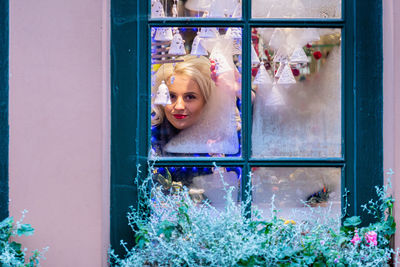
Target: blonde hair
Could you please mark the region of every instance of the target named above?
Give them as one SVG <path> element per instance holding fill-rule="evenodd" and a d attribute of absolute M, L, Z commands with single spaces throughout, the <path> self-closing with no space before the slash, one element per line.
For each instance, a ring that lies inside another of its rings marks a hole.
<path fill-rule="evenodd" d="M 152 89 L 152 114 L 151 125 L 156 126 L 162 123 L 165 117 L 164 108 L 162 105 L 154 105 L 154 97 L 161 82 L 164 81 L 168 84 L 171 84 L 170 78 L 175 74 L 181 74 L 189 76 L 194 81 L 198 84 L 201 92 L 206 102 L 207 103 L 212 92 L 216 87 L 214 82 L 211 77 L 210 62 L 208 58 L 201 56 L 200 57 L 188 55 L 178 58 L 178 60 L 182 60 L 184 61 L 175 63 L 175 67 L 172 63 L 167 63 L 162 65 L 158 70 L 156 74 L 156 81 Z"/>

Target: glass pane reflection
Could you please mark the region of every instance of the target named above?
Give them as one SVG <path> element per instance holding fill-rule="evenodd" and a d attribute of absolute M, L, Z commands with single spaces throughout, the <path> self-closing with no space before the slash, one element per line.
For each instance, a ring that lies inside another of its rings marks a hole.
<path fill-rule="evenodd" d="M 329 208 L 331 211 L 330 216 L 334 217 L 340 215 L 341 211 L 341 168 L 284 168 L 276 167 L 274 168 L 253 168 L 252 183 L 254 187 L 253 192 L 253 205 L 257 206 L 263 213 L 266 218 L 271 217 L 271 200 L 274 195 L 274 205 L 278 211 L 278 216 L 288 219 L 295 219 L 300 220 L 312 211 L 308 207 L 325 209 L 325 213 Z"/>
<path fill-rule="evenodd" d="M 341 16 L 341 8 L 342 0 L 252 0 L 252 16 L 255 18 L 283 18 L 287 19 L 296 18 L 327 18 L 325 19 L 340 18 Z"/>
<path fill-rule="evenodd" d="M 156 168 L 153 173 L 153 179 L 157 187 L 162 188 L 164 192 L 168 194 L 183 189 L 183 187 L 187 188 L 190 196 L 193 201 L 198 204 L 203 203 L 206 201 L 216 208 L 221 209 L 225 207 L 226 200 L 225 198 L 227 190 L 231 187 L 233 187 L 232 198 L 234 202 L 240 202 L 240 197 L 241 173 L 241 168 L 237 167 L 224 168 L 204 167 L 165 167 L 165 168 Z"/>
<path fill-rule="evenodd" d="M 151 156 L 155 157 L 166 156 L 209 156 L 216 157 L 240 155 L 241 105 L 240 99 L 241 93 L 241 28 L 208 28 L 152 28 L 152 112 L 151 116 L 152 132 L 151 145 L 152 143 Z"/>
<path fill-rule="evenodd" d="M 172 17 L 186 17 L 209 18 L 241 18 L 241 0 L 151 0 L 151 18 Z"/>
<path fill-rule="evenodd" d="M 253 79 L 252 88 L 255 92 L 253 119 L 252 147 L 254 157 L 311 157 L 318 158 L 341 157 L 341 29 L 287 28 L 255 28 L 253 32 L 252 60 L 253 66 Z"/>

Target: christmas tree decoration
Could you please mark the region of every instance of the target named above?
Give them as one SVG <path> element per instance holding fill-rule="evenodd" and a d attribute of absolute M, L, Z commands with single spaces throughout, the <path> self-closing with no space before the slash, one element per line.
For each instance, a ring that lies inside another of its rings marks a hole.
<path fill-rule="evenodd" d="M 218 36 L 218 32 L 217 28 L 203 28 L 205 27 L 201 28 L 199 35 L 202 38 L 217 38 Z"/>
<path fill-rule="evenodd" d="M 242 32 L 241 28 L 228 28 L 227 33 L 226 31 L 225 38 L 228 39 L 232 39 L 233 50 L 232 52 L 234 55 L 243 53 L 242 52 Z"/>
<path fill-rule="evenodd" d="M 192 45 L 191 51 L 191 55 L 201 56 L 204 55 L 204 56 L 208 55 L 208 53 L 206 49 L 202 46 L 201 41 L 202 41 L 200 35 L 199 37 L 199 33 L 194 39 Z"/>
<path fill-rule="evenodd" d="M 158 0 L 157 0 L 153 2 L 151 8 L 151 17 L 154 18 L 160 18 L 165 17 L 165 14 L 164 9 L 162 3 Z"/>
<path fill-rule="evenodd" d="M 211 5 L 212 0 L 187 0 L 185 4 L 185 8 L 189 10 L 200 12 L 204 12 L 209 10 Z"/>
<path fill-rule="evenodd" d="M 242 16 L 242 10 L 240 0 L 239 3 L 238 2 L 233 12 L 232 17 L 233 18 L 241 18 Z"/>
<path fill-rule="evenodd" d="M 251 63 L 252 65 L 256 65 L 260 64 L 260 61 L 256 52 L 252 43 L 251 48 Z"/>
<path fill-rule="evenodd" d="M 215 71 L 217 76 L 225 72 L 232 71 L 235 69 L 232 58 L 232 50 L 230 45 L 229 47 L 229 40 L 224 39 L 220 38 L 216 43 L 213 48 L 212 50 L 209 58 L 215 62 Z"/>
<path fill-rule="evenodd" d="M 167 86 L 165 83 L 165 81 L 162 81 L 162 82 L 158 88 L 156 96 L 154 102 L 154 104 L 166 106 L 165 105 L 171 104 L 170 96 L 168 87 Z"/>
<path fill-rule="evenodd" d="M 173 38 L 172 30 L 169 26 L 168 28 L 158 28 L 156 29 L 156 33 L 154 39 L 156 41 L 171 41 Z"/>
<path fill-rule="evenodd" d="M 265 67 L 263 61 L 262 63 L 261 61 L 259 70 L 253 82 L 254 85 L 261 85 L 268 84 L 272 84 L 272 80 L 267 71 Z"/>
<path fill-rule="evenodd" d="M 171 42 L 171 44 L 168 54 L 177 55 L 186 55 L 186 51 L 184 45 L 184 41 L 182 37 L 179 32 L 180 31 L 176 31 Z"/>
<path fill-rule="evenodd" d="M 293 74 L 291 69 L 289 65 L 290 64 L 286 64 L 283 69 L 282 73 L 280 75 L 279 79 L 277 83 L 280 84 L 295 84 L 296 82 L 296 81 Z"/>
<path fill-rule="evenodd" d="M 209 11 L 209 16 L 212 17 L 226 17 L 228 13 L 228 11 L 226 7 L 225 2 L 220 0 L 213 0 L 211 3 L 211 5 Z"/>
<path fill-rule="evenodd" d="M 275 83 L 272 87 L 272 88 L 268 97 L 265 101 L 265 105 L 268 106 L 280 106 L 285 105 L 285 102 L 283 97 L 279 89 L 280 89 L 278 85 L 276 84 Z"/>
<path fill-rule="evenodd" d="M 305 63 L 309 62 L 307 55 L 305 53 L 303 48 L 301 47 L 299 47 L 295 49 L 290 58 L 290 62 L 293 63 Z"/>
<path fill-rule="evenodd" d="M 280 28 L 275 28 L 270 38 L 269 46 L 274 49 L 277 50 L 286 44 L 286 34 L 284 30 Z"/>
<path fill-rule="evenodd" d="M 276 71 L 275 76 L 275 78 L 279 78 L 281 75 L 283 71 L 285 64 L 283 64 L 281 63 Z"/>
<path fill-rule="evenodd" d="M 288 55 L 282 50 L 284 49 L 277 49 L 279 50 L 275 53 L 274 57 L 273 62 L 278 63 L 285 63 L 289 61 Z"/>
<path fill-rule="evenodd" d="M 178 11 L 177 7 L 176 0 L 175 0 L 172 8 L 172 17 L 178 17 Z"/>

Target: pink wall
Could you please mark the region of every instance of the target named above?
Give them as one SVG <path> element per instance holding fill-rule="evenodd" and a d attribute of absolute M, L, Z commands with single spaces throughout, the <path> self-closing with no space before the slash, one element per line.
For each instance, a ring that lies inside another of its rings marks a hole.
<path fill-rule="evenodd" d="M 384 88 L 384 166 L 385 170 L 392 168 L 395 174 L 392 180 L 394 191 L 394 196 L 397 201 L 395 205 L 395 214 L 398 227 L 400 227 L 400 181 L 397 180 L 400 176 L 400 90 L 400 61 L 400 2 L 396 0 L 383 1 L 383 16 L 384 32 L 383 30 L 384 40 L 383 44 L 384 52 L 384 80 L 383 82 Z M 396 247 L 400 247 L 400 235 L 397 234 L 395 239 Z"/>
<path fill-rule="evenodd" d="M 110 137 L 109 70 L 109 0 L 88 0 L 22 0 L 10 2 L 10 179 L 10 213 L 17 218 L 23 209 L 30 210 L 25 221 L 32 224 L 36 230 L 35 235 L 24 239 L 24 244 L 29 248 L 51 247 L 42 266 L 105 266 L 109 240 L 109 141 Z"/>
<path fill-rule="evenodd" d="M 42 266 L 105 266 L 109 239 L 109 141 L 110 137 L 109 70 L 109 0 L 39 0 L 10 1 L 10 175 L 10 213 L 17 217 L 24 208 L 29 210 L 26 220 L 36 228 L 36 234 L 22 241 L 29 248 L 51 247 Z M 384 10 L 384 143 L 385 169 L 391 168 L 400 174 L 400 106 L 394 103 L 400 103 L 400 68 L 399 64 L 400 48 L 400 2 L 383 0 Z M 396 198 L 400 200 L 400 184 L 394 180 Z M 400 221 L 400 201 L 396 207 L 397 221 Z M 400 235 L 396 240 L 400 247 Z"/>

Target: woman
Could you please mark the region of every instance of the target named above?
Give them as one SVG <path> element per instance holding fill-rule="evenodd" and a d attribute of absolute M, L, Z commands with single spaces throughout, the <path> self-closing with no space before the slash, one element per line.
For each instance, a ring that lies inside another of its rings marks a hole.
<path fill-rule="evenodd" d="M 175 64 L 163 64 L 157 72 L 155 84 L 151 90 L 154 97 L 159 86 L 164 80 L 168 87 L 171 103 L 164 106 L 154 104 L 154 98 L 152 98 L 152 156 L 171 156 L 195 154 L 235 154 L 239 152 L 239 146 L 237 133 L 238 123 L 238 117 L 236 111 L 236 95 L 235 76 L 228 78 L 228 73 L 222 74 L 223 79 L 218 79 L 217 86 L 212 78 L 211 63 L 207 57 L 183 56 L 182 61 Z"/>
<path fill-rule="evenodd" d="M 212 78 L 211 63 L 207 57 L 185 56 L 179 59 L 184 60 L 175 64 L 164 64 L 157 70 L 156 81 L 152 89 L 152 95 L 156 96 L 157 89 L 163 81 L 168 85 L 171 103 L 164 106 L 154 104 L 154 96 L 152 100 L 152 156 L 219 156 L 239 153 L 238 128 L 239 123 L 236 105 L 236 91 L 238 87 L 235 83 L 235 77 L 229 73 L 222 74 L 216 84 Z M 220 172 L 213 173 L 213 168 L 160 168 L 155 176 L 159 183 L 166 188 L 185 186 L 189 188 L 189 192 L 195 201 L 201 201 L 206 198 L 215 205 L 223 205 L 221 190 L 225 186 L 221 185 Z M 238 179 L 238 174 L 229 171 L 222 173 L 224 179 L 227 184 L 237 187 Z M 237 197 L 236 190 L 233 197 Z"/>

